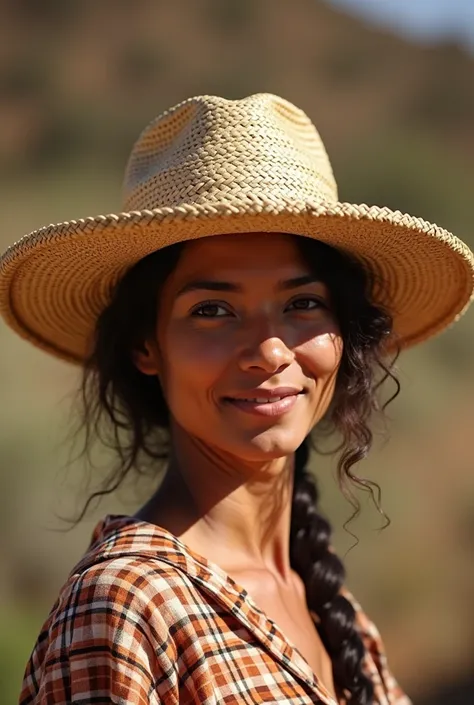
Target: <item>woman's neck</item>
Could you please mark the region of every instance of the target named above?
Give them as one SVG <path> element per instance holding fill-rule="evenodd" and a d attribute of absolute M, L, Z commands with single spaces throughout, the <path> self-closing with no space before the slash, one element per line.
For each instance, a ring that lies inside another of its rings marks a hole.
<path fill-rule="evenodd" d="M 167 474 L 158 491 L 136 515 L 141 518 L 161 526 L 177 536 L 192 549 L 223 567 L 241 571 L 263 567 L 284 582 L 291 576 L 289 549 L 292 494 L 293 490 L 293 458 L 276 458 L 267 462 L 242 461 L 237 458 L 225 456 L 212 448 L 204 447 L 197 441 L 183 434 L 178 440 L 174 435 L 174 449 Z"/>

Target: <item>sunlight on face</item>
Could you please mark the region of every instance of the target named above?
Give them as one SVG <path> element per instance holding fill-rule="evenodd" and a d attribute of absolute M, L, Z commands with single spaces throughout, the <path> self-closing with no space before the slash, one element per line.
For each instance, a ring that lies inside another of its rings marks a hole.
<path fill-rule="evenodd" d="M 342 352 L 342 342 L 326 286 L 318 280 L 300 254 L 295 237 L 279 234 L 245 234 L 204 238 L 186 245 L 177 267 L 165 284 L 159 306 L 157 330 L 158 367 L 160 379 L 173 421 L 193 437 L 205 444 L 248 461 L 262 461 L 292 453 L 326 412 L 333 394 Z"/>

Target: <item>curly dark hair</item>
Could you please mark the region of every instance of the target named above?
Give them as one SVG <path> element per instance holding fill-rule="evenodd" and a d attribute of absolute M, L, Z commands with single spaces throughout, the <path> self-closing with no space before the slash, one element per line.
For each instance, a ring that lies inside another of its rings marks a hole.
<path fill-rule="evenodd" d="M 176 266 L 185 244 L 176 244 L 143 258 L 127 272 L 117 285 L 110 304 L 98 319 L 92 353 L 84 366 L 81 390 L 81 424 L 85 432 L 84 451 L 87 455 L 95 438 L 116 452 L 118 460 L 102 487 L 90 496 L 77 520 L 84 516 L 91 501 L 117 489 L 132 469 L 140 472 L 150 466 L 156 469 L 157 461 L 166 461 L 170 450 L 168 409 L 158 380 L 139 371 L 133 361 L 133 354 L 155 331 L 159 295 L 163 283 Z M 377 392 L 381 383 L 389 377 L 395 384 L 395 392 L 388 402 L 398 394 L 399 384 L 393 370 L 396 354 L 387 362 L 386 343 L 392 332 L 392 320 L 389 314 L 371 301 L 374 281 L 367 269 L 350 256 L 322 243 L 299 236 L 298 243 L 305 261 L 311 263 L 318 277 L 328 286 L 344 344 L 333 400 L 324 420 L 339 436 L 338 479 L 344 492 L 354 503 L 354 496 L 349 487 L 354 484 L 372 493 L 377 485 L 356 475 L 352 469 L 370 450 L 373 436 L 368 423 L 374 412 L 383 412 L 386 405 L 382 405 Z M 291 521 L 290 550 L 291 565 L 304 581 L 308 607 L 318 615 L 317 629 L 332 661 L 335 685 L 353 705 L 370 705 L 373 701 L 373 684 L 363 671 L 364 646 L 356 625 L 354 607 L 340 592 L 346 575 L 343 565 L 331 548 L 331 526 L 317 510 L 318 494 L 315 480 L 307 469 L 310 437 L 295 452 L 295 474 Z"/>

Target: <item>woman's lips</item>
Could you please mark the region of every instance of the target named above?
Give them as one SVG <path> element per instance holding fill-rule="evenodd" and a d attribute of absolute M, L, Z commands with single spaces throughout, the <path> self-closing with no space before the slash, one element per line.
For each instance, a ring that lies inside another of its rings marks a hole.
<path fill-rule="evenodd" d="M 302 393 L 295 392 L 284 396 L 264 397 L 246 398 L 248 399 L 236 398 L 227 398 L 226 402 L 243 412 L 254 415 L 274 417 L 282 415 L 293 409 Z"/>

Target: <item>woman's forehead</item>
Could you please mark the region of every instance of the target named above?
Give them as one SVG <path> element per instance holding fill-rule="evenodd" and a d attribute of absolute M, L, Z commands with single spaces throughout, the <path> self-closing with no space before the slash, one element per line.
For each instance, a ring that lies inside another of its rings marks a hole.
<path fill-rule="evenodd" d="M 182 272 L 189 271 L 211 271 L 217 269 L 243 270 L 249 273 L 253 270 L 266 270 L 296 268 L 303 271 L 308 270 L 299 246 L 297 236 L 279 233 L 246 233 L 244 234 L 221 235 L 203 238 L 187 243 L 185 247 L 178 267 Z"/>

